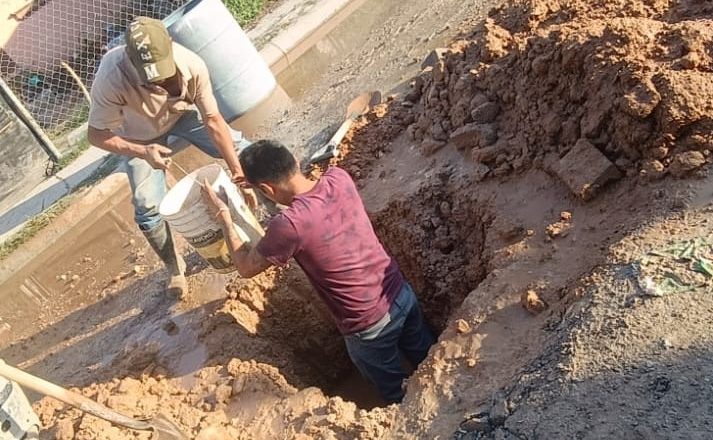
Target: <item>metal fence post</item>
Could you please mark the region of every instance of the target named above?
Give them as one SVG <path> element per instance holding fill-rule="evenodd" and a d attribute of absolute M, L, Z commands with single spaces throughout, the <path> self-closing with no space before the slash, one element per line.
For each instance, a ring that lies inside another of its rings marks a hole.
<path fill-rule="evenodd" d="M 62 155 L 32 116 L 2 78 L 0 78 L 0 93 L 5 99 L 15 114 L 23 121 L 53 161 L 58 162 Z"/>

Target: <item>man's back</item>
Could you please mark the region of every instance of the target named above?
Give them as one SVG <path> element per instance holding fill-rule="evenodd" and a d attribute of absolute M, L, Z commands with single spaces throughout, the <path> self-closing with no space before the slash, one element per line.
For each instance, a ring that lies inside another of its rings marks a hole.
<path fill-rule="evenodd" d="M 270 223 L 266 237 L 259 244 L 258 251 L 273 264 L 284 265 L 291 256 L 299 263 L 334 316 L 342 333 L 347 334 L 363 330 L 375 323 L 387 313 L 391 304 L 400 291 L 404 282 L 397 263 L 385 250 L 377 238 L 354 183 L 344 170 L 335 167 L 329 169 L 309 192 L 296 196 L 288 209 L 277 215 Z"/>

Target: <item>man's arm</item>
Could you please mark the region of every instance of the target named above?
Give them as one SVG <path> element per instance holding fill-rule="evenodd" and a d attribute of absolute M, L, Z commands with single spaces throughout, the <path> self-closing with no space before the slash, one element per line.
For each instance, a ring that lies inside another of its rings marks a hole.
<path fill-rule="evenodd" d="M 220 113 L 215 113 L 208 116 L 203 115 L 206 130 L 214 144 L 218 149 L 232 174 L 233 179 L 244 177 L 243 171 L 240 164 L 227 123 Z"/>
<path fill-rule="evenodd" d="M 234 266 L 236 267 L 241 277 L 250 278 L 262 272 L 273 265 L 256 250 L 257 246 L 249 247 L 239 237 L 235 230 L 229 208 L 221 198 L 212 189 L 209 182 L 205 180 L 202 186 L 203 197 L 210 211 L 220 223 L 225 240 L 231 253 Z"/>
<path fill-rule="evenodd" d="M 232 137 L 229 130 L 228 125 L 220 113 L 216 113 L 209 116 L 203 116 L 206 129 L 213 142 L 217 147 L 227 164 L 232 175 L 231 180 L 238 185 L 245 181 L 245 177 L 232 141 Z M 254 209 L 257 205 L 257 198 L 253 190 L 241 187 L 239 187 L 249 207 Z"/>
<path fill-rule="evenodd" d="M 246 278 L 251 278 L 261 273 L 273 265 L 267 260 L 256 250 L 256 246 L 250 247 L 241 241 L 235 230 L 229 210 L 220 211 L 219 217 L 225 240 L 230 250 L 233 262 L 241 277 Z"/>
<path fill-rule="evenodd" d="M 89 126 L 87 136 L 90 144 L 116 154 L 132 157 L 139 157 L 146 160 L 156 169 L 167 169 L 169 163 L 164 156 L 170 154 L 171 150 L 164 146 L 157 144 L 142 145 L 128 141 L 116 135 L 109 130 L 104 130 Z"/>

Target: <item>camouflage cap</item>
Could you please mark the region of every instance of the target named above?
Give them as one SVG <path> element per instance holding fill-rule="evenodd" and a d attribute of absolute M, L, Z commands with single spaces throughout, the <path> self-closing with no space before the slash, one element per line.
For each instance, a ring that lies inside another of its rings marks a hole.
<path fill-rule="evenodd" d="M 172 41 L 165 26 L 161 21 L 147 17 L 136 17 L 130 24 L 126 32 L 126 51 L 132 63 L 137 70 L 141 78 L 146 82 L 155 83 L 165 80 L 174 76 L 176 72 L 176 66 L 173 56 Z"/>

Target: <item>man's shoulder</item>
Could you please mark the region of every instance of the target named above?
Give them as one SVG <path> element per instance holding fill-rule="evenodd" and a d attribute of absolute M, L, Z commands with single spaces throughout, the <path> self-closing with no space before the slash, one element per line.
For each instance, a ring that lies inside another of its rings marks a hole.
<path fill-rule="evenodd" d="M 340 183 L 349 183 L 353 184 L 353 180 L 351 176 L 347 171 L 342 168 L 336 166 L 332 166 L 324 173 L 322 177 L 335 182 Z"/>
<path fill-rule="evenodd" d="M 119 66 L 127 56 L 124 44 L 111 49 L 104 54 L 101 59 L 100 66 L 100 70 L 104 69 L 105 71 L 110 72 L 115 71 L 115 68 Z"/>

